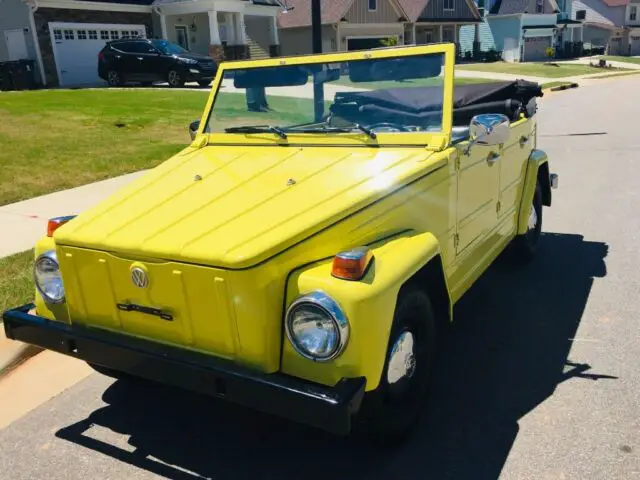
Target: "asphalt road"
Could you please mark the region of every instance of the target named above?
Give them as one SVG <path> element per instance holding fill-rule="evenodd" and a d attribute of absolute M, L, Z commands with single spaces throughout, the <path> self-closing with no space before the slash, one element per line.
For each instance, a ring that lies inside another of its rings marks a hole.
<path fill-rule="evenodd" d="M 560 174 L 560 189 L 555 192 L 553 208 L 544 210 L 544 234 L 538 259 L 526 267 L 515 266 L 503 255 L 456 308 L 457 321 L 443 348 L 433 392 L 416 435 L 403 449 L 388 453 L 374 451 L 359 441 L 339 439 L 284 421 L 191 394 L 156 386 L 123 382 L 92 375 L 0 432 L 0 478 L 13 480 L 32 479 L 268 478 L 539 479 L 640 479 L 640 272 L 640 187 L 640 134 L 637 111 L 640 77 L 598 81 L 585 88 L 552 94 L 541 102 L 538 146 L 549 153 L 553 170 Z"/>

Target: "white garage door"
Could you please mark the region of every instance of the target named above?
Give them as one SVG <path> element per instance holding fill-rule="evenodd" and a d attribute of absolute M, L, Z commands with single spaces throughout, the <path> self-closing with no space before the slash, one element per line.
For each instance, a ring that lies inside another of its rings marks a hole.
<path fill-rule="evenodd" d="M 546 49 L 551 46 L 551 37 L 545 36 L 540 37 L 526 37 L 524 47 L 524 61 L 542 61 L 547 59 L 546 54 Z"/>
<path fill-rule="evenodd" d="M 145 29 L 144 25 L 67 23 L 51 22 L 49 27 L 52 40 L 53 50 L 60 86 L 84 85 L 104 83 L 98 76 L 98 54 L 108 40 L 113 40 L 121 38 L 145 37 Z"/>

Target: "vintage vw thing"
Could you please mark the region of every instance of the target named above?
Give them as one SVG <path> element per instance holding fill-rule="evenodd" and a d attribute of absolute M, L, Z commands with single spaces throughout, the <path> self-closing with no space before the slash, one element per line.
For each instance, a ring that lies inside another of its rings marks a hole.
<path fill-rule="evenodd" d="M 47 234 L 35 245 L 35 303 L 11 309 L 3 314 L 7 337 L 77 357 L 107 375 L 140 377 L 201 392 L 343 435 L 362 425 L 368 433 L 389 439 L 406 438 L 422 409 L 432 370 L 433 356 L 441 327 L 452 321 L 453 306 L 507 245 L 522 259 L 532 258 L 540 236 L 543 205 L 548 206 L 558 177 L 550 173 L 545 153 L 537 148 L 536 97 L 543 95 L 538 85 L 520 81 L 454 87 L 454 44 L 438 44 L 221 64 L 201 119 L 191 124 L 192 144 L 95 207 L 78 215 L 51 219 Z"/>

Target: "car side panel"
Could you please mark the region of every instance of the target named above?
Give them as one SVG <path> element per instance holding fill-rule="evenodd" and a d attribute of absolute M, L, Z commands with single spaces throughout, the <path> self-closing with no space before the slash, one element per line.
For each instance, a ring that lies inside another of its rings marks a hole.
<path fill-rule="evenodd" d="M 516 234 L 517 218 L 526 174 L 527 162 L 533 143 L 533 136 L 532 127 L 534 123 L 531 119 L 522 119 L 511 124 L 511 134 L 509 140 L 504 144 L 502 157 L 500 161 L 500 187 L 498 217 L 499 222 L 507 222 L 512 233 Z"/>
<path fill-rule="evenodd" d="M 383 367 L 398 293 L 403 284 L 441 251 L 437 238 L 431 233 L 413 233 L 383 241 L 374 248 L 374 259 L 362 281 L 348 281 L 335 278 L 331 274 L 332 258 L 293 272 L 287 283 L 286 303 L 290 304 L 300 295 L 320 290 L 333 297 L 345 312 L 350 324 L 350 336 L 344 354 L 329 362 L 315 362 L 304 358 L 295 352 L 288 338 L 283 333 L 282 372 L 300 378 L 327 385 L 334 385 L 343 377 L 367 377 L 366 391 L 377 388 Z"/>

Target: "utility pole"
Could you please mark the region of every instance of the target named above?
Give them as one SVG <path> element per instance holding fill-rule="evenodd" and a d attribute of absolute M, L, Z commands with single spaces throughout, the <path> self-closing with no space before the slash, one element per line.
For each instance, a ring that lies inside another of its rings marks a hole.
<path fill-rule="evenodd" d="M 321 9 L 321 0 L 311 0 L 311 14 L 312 36 L 312 51 L 314 54 L 318 54 L 322 53 L 322 32 Z M 316 81 L 314 75 L 314 105 L 315 121 L 321 121 L 324 111 L 324 97 L 323 84 Z"/>

